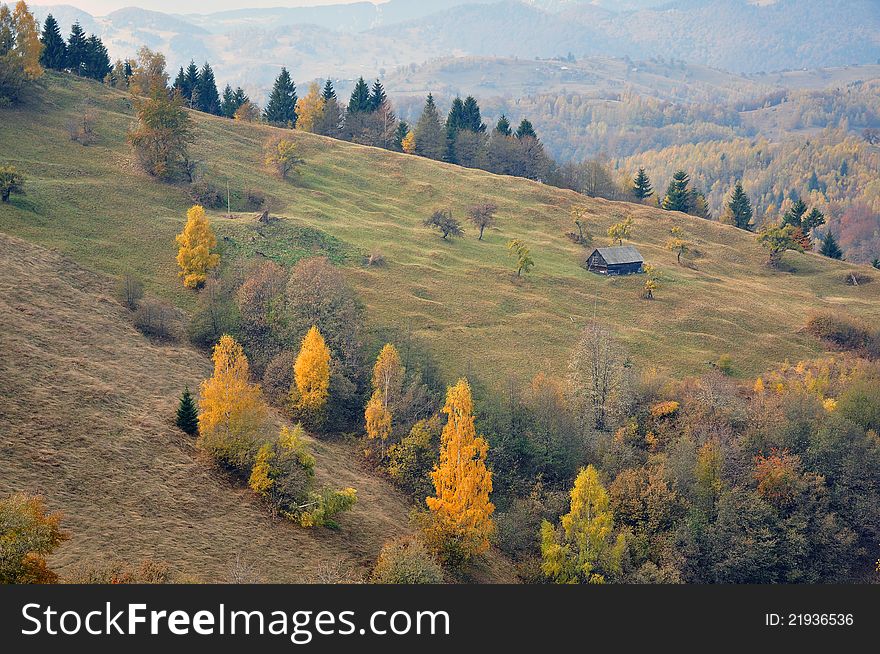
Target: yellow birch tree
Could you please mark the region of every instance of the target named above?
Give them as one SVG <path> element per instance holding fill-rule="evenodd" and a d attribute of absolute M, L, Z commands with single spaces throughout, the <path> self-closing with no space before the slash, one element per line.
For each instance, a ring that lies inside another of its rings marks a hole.
<path fill-rule="evenodd" d="M 257 446 L 259 437 L 267 416 L 267 410 L 260 387 L 249 382 L 249 364 L 241 346 L 230 335 L 223 335 L 213 350 L 214 374 L 201 384 L 199 403 L 199 436 L 197 444 L 222 462 L 239 468 L 248 464 L 249 458 Z"/>
<path fill-rule="evenodd" d="M 316 326 L 312 326 L 303 339 L 300 351 L 294 363 L 294 384 L 291 390 L 291 397 L 295 410 L 301 414 L 302 418 L 314 424 L 319 424 L 329 395 L 330 369 L 330 351 Z"/>
<path fill-rule="evenodd" d="M 310 85 L 307 95 L 299 99 L 296 106 L 296 110 L 298 118 L 296 128 L 308 132 L 314 133 L 323 113 L 325 102 L 318 84 L 314 82 Z"/>
<path fill-rule="evenodd" d="M 188 288 L 200 288 L 205 282 L 209 271 L 217 267 L 220 260 L 219 254 L 213 252 L 217 245 L 216 237 L 206 216 L 204 208 L 196 204 L 187 211 L 187 222 L 183 232 L 176 237 L 176 241 L 179 247 L 177 262 L 181 270 L 180 275 L 184 280 L 184 285 Z"/>

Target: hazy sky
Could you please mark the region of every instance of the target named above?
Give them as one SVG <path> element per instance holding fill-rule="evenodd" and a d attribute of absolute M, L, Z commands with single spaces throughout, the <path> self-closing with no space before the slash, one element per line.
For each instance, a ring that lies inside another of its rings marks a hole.
<path fill-rule="evenodd" d="M 37 2 L 28 3 L 38 6 L 42 5 L 67 4 L 77 7 L 95 16 L 103 16 L 117 9 L 133 6 L 151 10 L 180 14 L 193 13 L 210 13 L 223 10 L 258 7 L 286 7 L 311 6 L 351 2 L 356 0 L 214 0 L 210 2 L 189 2 L 177 0 L 58 0 L 54 2 L 50 0 L 41 0 Z M 383 0 L 370 0 L 377 4 Z"/>

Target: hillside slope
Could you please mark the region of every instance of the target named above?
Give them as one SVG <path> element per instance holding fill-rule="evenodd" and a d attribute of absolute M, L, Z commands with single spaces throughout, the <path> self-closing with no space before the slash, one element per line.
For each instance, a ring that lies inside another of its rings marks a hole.
<path fill-rule="evenodd" d="M 126 311 L 109 297 L 113 289 L 106 279 L 85 270 L 56 253 L 0 233 L 0 398 L 0 496 L 22 491 L 43 494 L 50 508 L 64 511 L 63 525 L 72 535 L 52 560 L 63 575 L 79 565 L 120 560 L 136 564 L 147 558 L 168 562 L 175 571 L 195 580 L 224 581 L 237 557 L 252 566 L 260 579 L 276 582 L 302 582 L 314 579 L 322 569 L 339 565 L 361 575 L 369 570 L 384 540 L 406 533 L 410 505 L 393 487 L 364 473 L 345 444 L 313 442 L 319 482 L 339 487 L 352 486 L 358 490 L 358 504 L 340 520 L 341 530 L 304 529 L 283 521 L 273 521 L 251 491 L 234 485 L 172 425 L 177 396 L 185 384 L 194 389 L 212 371 L 208 357 L 187 347 L 151 344 L 132 327 Z"/>
<path fill-rule="evenodd" d="M 261 162 L 261 144 L 278 130 L 194 114 L 197 138 L 193 151 L 204 164 L 205 178 L 236 193 L 255 188 L 267 195 L 272 212 L 284 219 L 263 227 L 248 213 L 225 219 L 219 211 L 210 216 L 221 237 L 221 251 L 226 267 L 256 252 L 288 265 L 305 254 L 324 254 L 343 266 L 367 303 L 369 326 L 376 338 L 404 339 L 408 333 L 432 351 L 447 379 L 463 374 L 499 384 L 511 375 L 524 380 L 540 370 L 560 375 L 581 328 L 594 318 L 612 327 L 627 344 L 637 364 L 680 375 L 698 373 L 724 353 L 731 353 L 737 374 L 755 375 L 774 363 L 819 355 L 819 344 L 801 332 L 807 313 L 815 308 L 847 312 L 875 322 L 880 316 L 880 280 L 855 287 L 843 283 L 848 270 L 870 270 L 812 255 L 787 254 L 782 271 L 765 268 L 766 255 L 752 235 L 712 222 L 632 204 L 594 200 L 524 180 L 504 177 L 292 131 L 306 162 L 301 177 L 285 183 L 266 174 Z M 28 177 L 28 195 L 0 208 L 0 230 L 59 250 L 90 269 L 114 275 L 130 269 L 143 277 L 150 292 L 168 297 L 184 308 L 192 307 L 196 297 L 178 283 L 173 236 L 181 230 L 189 200 L 186 189 L 151 180 L 133 166 L 125 138 L 133 114 L 129 97 L 83 80 L 52 75 L 24 106 L 1 110 L 0 151 Z M 607 226 L 627 215 L 635 219 L 633 242 L 663 274 L 663 286 L 652 303 L 638 298 L 642 277 L 609 279 L 586 272 L 579 263 L 588 251 L 567 239 L 572 206 L 587 207 L 595 246 L 608 245 Z M 499 225 L 479 241 L 471 228 L 464 239 L 445 242 L 421 224 L 434 208 L 449 207 L 462 220 L 469 205 L 486 201 L 497 203 Z M 65 126 L 83 97 L 89 97 L 99 113 L 97 145 L 84 147 L 68 142 Z M 505 243 L 520 237 L 530 246 L 537 266 L 527 278 L 516 279 Z M 697 252 L 681 267 L 665 246 L 672 226 L 681 226 Z M 373 249 L 383 252 L 388 265 L 366 269 L 362 257 Z"/>

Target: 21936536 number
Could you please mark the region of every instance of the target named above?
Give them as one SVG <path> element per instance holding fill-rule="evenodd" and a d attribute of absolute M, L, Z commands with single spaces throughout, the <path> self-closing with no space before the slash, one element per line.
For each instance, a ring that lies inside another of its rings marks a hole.
<path fill-rule="evenodd" d="M 765 625 L 770 626 L 851 626 L 854 624 L 854 616 L 850 613 L 791 613 L 787 614 L 767 613 L 765 616 Z"/>

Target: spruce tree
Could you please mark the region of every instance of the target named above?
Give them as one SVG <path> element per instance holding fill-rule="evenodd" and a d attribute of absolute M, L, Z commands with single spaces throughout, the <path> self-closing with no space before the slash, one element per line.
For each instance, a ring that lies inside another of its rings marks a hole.
<path fill-rule="evenodd" d="M 67 47 L 62 36 L 57 22 L 50 13 L 45 20 L 41 40 L 44 48 L 40 58 L 40 64 L 45 68 L 56 70 L 63 70 L 66 64 L 67 56 Z"/>
<path fill-rule="evenodd" d="M 805 235 L 809 235 L 815 228 L 825 224 L 825 218 L 823 213 L 814 207 L 807 215 L 802 218 L 800 227 Z"/>
<path fill-rule="evenodd" d="M 180 67 L 172 85 L 172 90 L 178 94 L 181 98 L 185 98 L 184 89 L 186 84 L 185 79 L 185 73 L 183 67 Z"/>
<path fill-rule="evenodd" d="M 72 25 L 70 34 L 67 44 L 67 54 L 66 67 L 79 76 L 81 74 L 87 51 L 86 36 L 78 21 Z"/>
<path fill-rule="evenodd" d="M 674 175 L 667 188 L 666 194 L 662 202 L 662 208 L 671 211 L 676 211 L 684 213 L 688 212 L 691 206 L 691 195 L 688 187 L 690 180 L 686 172 L 679 170 Z"/>
<path fill-rule="evenodd" d="M 727 205 L 734 226 L 740 229 L 748 230 L 753 217 L 753 210 L 749 199 L 742 186 L 741 181 L 737 181 Z"/>
<path fill-rule="evenodd" d="M 644 168 L 639 168 L 637 174 L 633 180 L 632 195 L 638 200 L 644 200 L 653 195 L 653 188 Z"/>
<path fill-rule="evenodd" d="M 400 121 L 394 134 L 393 141 L 393 149 L 399 152 L 403 151 L 403 141 L 409 133 L 410 129 L 409 125 L 404 121 Z"/>
<path fill-rule="evenodd" d="M 508 137 L 512 135 L 512 130 L 509 121 L 503 113 L 497 123 L 494 131 L 503 136 L 507 136 Z"/>
<path fill-rule="evenodd" d="M 347 110 L 348 114 L 366 113 L 371 111 L 371 100 L 370 91 L 363 77 L 360 77 L 355 85 L 350 98 Z"/>
<path fill-rule="evenodd" d="M 199 84 L 199 69 L 192 59 L 184 73 L 183 83 L 181 87 L 181 95 L 185 100 L 187 104 L 190 108 L 194 108 L 194 103 L 197 98 L 193 98 Z"/>
<path fill-rule="evenodd" d="M 517 129 L 516 134 L 516 138 L 521 139 L 529 137 L 537 139 L 537 135 L 530 121 L 524 118 Z"/>
<path fill-rule="evenodd" d="M 433 96 L 429 93 L 422 113 L 415 127 L 414 133 L 416 144 L 416 153 L 425 157 L 437 160 L 441 160 L 446 152 L 447 143 L 446 136 Z"/>
<path fill-rule="evenodd" d="M 476 100 L 473 96 L 469 96 L 464 100 L 463 111 L 463 128 L 475 132 L 482 133 L 486 131 L 486 126 L 482 121 L 480 109 Z"/>
<path fill-rule="evenodd" d="M 783 225 L 790 225 L 797 228 L 801 228 L 803 218 L 807 211 L 807 206 L 795 193 L 793 199 L 793 203 L 789 209 L 784 214 L 782 219 Z"/>
<path fill-rule="evenodd" d="M 328 78 L 326 81 L 322 91 L 322 97 L 325 102 L 337 98 L 336 93 L 331 80 Z"/>
<path fill-rule="evenodd" d="M 369 110 L 372 112 L 378 111 L 387 99 L 386 93 L 380 81 L 377 79 L 374 84 L 370 93 L 369 100 Z"/>
<path fill-rule="evenodd" d="M 843 259 L 843 253 L 833 233 L 829 230 L 822 241 L 822 244 L 819 251 L 823 255 L 827 257 L 840 260 Z"/>
<path fill-rule="evenodd" d="M 102 82 L 112 69 L 108 52 L 100 38 L 93 34 L 89 36 L 86 42 L 86 47 L 82 70 L 84 76 Z"/>
<path fill-rule="evenodd" d="M 297 119 L 296 108 L 297 98 L 295 86 L 286 68 L 282 68 L 275 82 L 263 115 L 269 123 L 278 126 L 295 128 Z"/>
<path fill-rule="evenodd" d="M 234 93 L 230 85 L 228 83 L 224 89 L 221 101 L 221 113 L 224 117 L 233 118 L 236 110 Z"/>
<path fill-rule="evenodd" d="M 198 433 L 198 410 L 194 399 L 187 386 L 181 395 L 176 417 L 176 424 L 179 429 L 188 434 L 193 436 Z"/>
<path fill-rule="evenodd" d="M 464 128 L 464 104 L 460 97 L 456 97 L 453 101 L 446 121 L 447 151 L 446 157 L 447 161 L 454 163 L 458 163 L 455 153 L 455 143 L 456 137 L 459 131 Z"/>
<path fill-rule="evenodd" d="M 200 111 L 215 115 L 220 115 L 220 99 L 216 84 L 214 73 L 208 62 L 205 62 L 198 75 L 197 93 L 193 94 L 198 96 L 194 101 L 195 107 Z"/>

